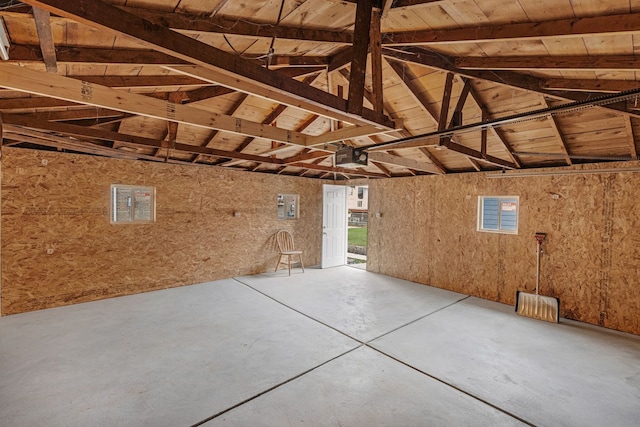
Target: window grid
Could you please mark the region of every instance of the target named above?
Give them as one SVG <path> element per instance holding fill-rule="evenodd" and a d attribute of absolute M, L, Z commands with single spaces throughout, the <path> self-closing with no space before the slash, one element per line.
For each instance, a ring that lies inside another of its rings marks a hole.
<path fill-rule="evenodd" d="M 479 206 L 478 231 L 493 232 L 511 234 L 517 234 L 518 228 L 518 222 L 519 200 L 518 196 L 479 196 Z"/>

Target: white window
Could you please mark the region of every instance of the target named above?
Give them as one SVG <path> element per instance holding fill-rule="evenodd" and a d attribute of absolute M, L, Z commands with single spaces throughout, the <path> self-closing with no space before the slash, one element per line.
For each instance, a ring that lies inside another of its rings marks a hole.
<path fill-rule="evenodd" d="M 516 234 L 518 230 L 518 222 L 519 200 L 518 196 L 480 196 L 478 206 L 478 230 L 481 231 Z"/>
<path fill-rule="evenodd" d="M 148 187 L 114 184 L 111 187 L 111 223 L 125 224 L 138 223 L 150 223 L 155 222 L 155 187 Z"/>

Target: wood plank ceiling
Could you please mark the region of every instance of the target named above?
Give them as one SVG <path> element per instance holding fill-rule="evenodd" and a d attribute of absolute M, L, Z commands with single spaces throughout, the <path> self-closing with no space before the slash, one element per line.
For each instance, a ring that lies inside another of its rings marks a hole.
<path fill-rule="evenodd" d="M 9 58 L 0 62 L 0 106 L 3 145 L 85 153 L 95 155 L 186 164 L 214 165 L 251 171 L 333 179 L 399 176 L 561 166 L 577 163 L 637 159 L 640 118 L 638 71 L 640 64 L 640 2 L 619 0 L 382 0 L 378 2 L 325 0 L 103 0 L 0 0 L 0 16 L 10 42 Z M 356 168 L 335 167 L 333 154 L 341 144 L 369 148 L 369 165 Z"/>

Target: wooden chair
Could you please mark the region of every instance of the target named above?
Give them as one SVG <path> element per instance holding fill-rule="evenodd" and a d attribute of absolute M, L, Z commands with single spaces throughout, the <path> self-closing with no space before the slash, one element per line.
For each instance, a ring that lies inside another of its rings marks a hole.
<path fill-rule="evenodd" d="M 275 269 L 276 273 L 280 264 L 288 264 L 289 274 L 290 277 L 291 272 L 292 256 L 298 255 L 299 259 L 303 273 L 304 271 L 304 265 L 302 259 L 302 251 L 295 249 L 293 238 L 289 232 L 284 230 L 279 230 L 276 235 L 276 240 L 280 255 Z M 287 261 L 282 261 L 283 257 L 287 257 Z"/>

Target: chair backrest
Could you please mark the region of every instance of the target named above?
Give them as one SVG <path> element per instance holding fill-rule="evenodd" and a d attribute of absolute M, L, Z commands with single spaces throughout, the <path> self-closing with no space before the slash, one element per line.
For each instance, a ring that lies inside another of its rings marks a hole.
<path fill-rule="evenodd" d="M 293 237 L 289 232 L 284 230 L 279 230 L 276 235 L 276 241 L 280 252 L 292 251 L 295 250 L 294 245 Z"/>

